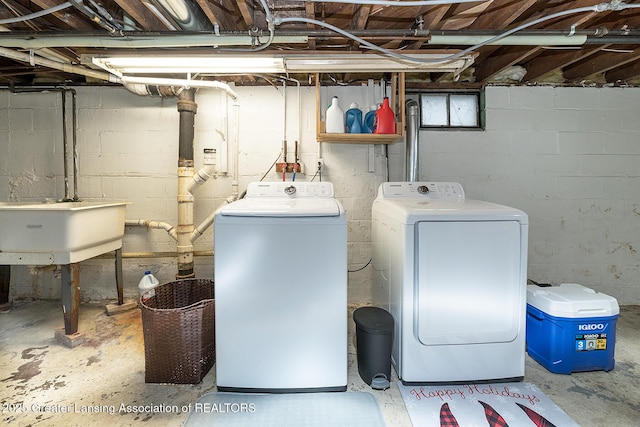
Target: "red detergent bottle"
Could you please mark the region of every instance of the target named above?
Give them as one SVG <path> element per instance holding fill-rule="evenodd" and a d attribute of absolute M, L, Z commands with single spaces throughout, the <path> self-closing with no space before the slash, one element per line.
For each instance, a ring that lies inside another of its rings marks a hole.
<path fill-rule="evenodd" d="M 389 98 L 385 97 L 383 100 L 382 106 L 375 112 L 374 134 L 396 134 L 396 127 L 395 114 L 391 109 L 389 103 Z"/>

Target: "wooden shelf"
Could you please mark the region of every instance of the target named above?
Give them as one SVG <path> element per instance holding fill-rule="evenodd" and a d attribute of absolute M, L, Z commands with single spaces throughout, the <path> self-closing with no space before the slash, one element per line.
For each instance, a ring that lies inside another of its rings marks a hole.
<path fill-rule="evenodd" d="M 392 144 L 404 137 L 405 123 L 405 77 L 404 73 L 393 73 L 391 83 L 390 105 L 394 110 L 396 117 L 396 134 L 375 134 L 325 133 L 326 126 L 325 122 L 321 120 L 321 105 L 327 105 L 321 101 L 320 92 L 320 75 L 316 73 L 316 136 L 318 142 L 348 143 L 355 144 Z"/>

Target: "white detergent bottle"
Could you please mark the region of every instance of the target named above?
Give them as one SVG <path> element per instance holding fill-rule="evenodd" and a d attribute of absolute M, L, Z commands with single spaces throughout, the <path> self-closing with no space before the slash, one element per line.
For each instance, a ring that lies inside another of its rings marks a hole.
<path fill-rule="evenodd" d="M 338 102 L 338 97 L 334 96 L 329 107 L 327 108 L 326 113 L 326 133 L 345 133 L 345 117 L 344 112 L 340 106 Z"/>
<path fill-rule="evenodd" d="M 139 282 L 138 287 L 141 298 L 144 294 L 144 300 L 145 300 L 155 295 L 155 292 L 151 292 L 147 293 L 149 291 L 153 289 L 159 285 L 159 281 L 150 271 L 146 271 L 144 275 Z"/>

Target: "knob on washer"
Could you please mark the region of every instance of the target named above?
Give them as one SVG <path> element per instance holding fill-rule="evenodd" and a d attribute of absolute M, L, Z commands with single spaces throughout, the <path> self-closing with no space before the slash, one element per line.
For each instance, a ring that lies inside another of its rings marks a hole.
<path fill-rule="evenodd" d="M 290 195 L 292 195 L 296 193 L 296 187 L 292 185 L 291 185 L 287 187 L 286 186 L 284 190 L 285 194 Z"/>
<path fill-rule="evenodd" d="M 423 194 L 428 194 L 429 192 L 428 186 L 422 185 L 417 188 L 418 193 Z"/>

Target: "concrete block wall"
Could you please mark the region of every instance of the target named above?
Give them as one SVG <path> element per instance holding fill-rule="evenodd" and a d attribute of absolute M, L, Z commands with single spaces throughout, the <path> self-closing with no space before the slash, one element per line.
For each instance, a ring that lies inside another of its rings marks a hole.
<path fill-rule="evenodd" d="M 469 198 L 484 199 L 524 209 L 530 218 L 529 277 L 542 283 L 577 282 L 617 297 L 622 304 L 640 303 L 639 216 L 640 161 L 640 122 L 635 104 L 640 88 L 490 87 L 486 89 L 486 131 L 420 131 L 420 179 L 425 180 L 451 180 L 461 182 Z M 239 95 L 239 186 L 242 191 L 250 181 L 279 179 L 269 168 L 280 155 L 284 138 L 292 154 L 295 141 L 299 141 L 299 154 L 307 172 L 297 179 L 311 180 L 320 157 L 324 164 L 322 179 L 332 182 L 348 213 L 349 302 L 366 304 L 371 298 L 371 266 L 360 270 L 371 258 L 371 204 L 381 181 L 404 179 L 404 145 L 400 142 L 387 147 L 356 144 L 317 143 L 315 139 L 315 88 L 290 86 L 278 87 L 235 88 Z M 131 201 L 127 208 L 127 219 L 147 218 L 176 224 L 178 117 L 175 99 L 142 97 L 120 88 L 76 87 L 78 107 L 79 197 Z M 0 90 L 0 201 L 63 198 L 64 190 L 60 93 L 16 94 Z M 232 120 L 235 108 L 232 101 L 217 90 L 199 90 L 195 97 L 198 104 L 194 146 L 196 169 L 202 165 L 203 148 L 217 148 L 220 175 L 195 190 L 194 223 L 199 224 L 231 194 L 231 143 L 236 135 Z M 175 242 L 164 231 L 126 226 L 123 250 L 135 256 L 124 259 L 125 295 L 134 298 L 138 281 L 146 269 L 151 271 L 163 282 L 174 280 L 177 267 L 175 257 L 141 257 L 141 252 L 175 252 Z M 12 267 L 11 298 L 59 298 L 59 271 L 54 267 Z M 81 291 L 83 300 L 115 299 L 113 260 L 110 255 L 81 262 Z M 323 88 L 323 96 L 338 95 L 345 111 L 352 100 L 364 106 L 371 102 L 371 88 Z M 196 257 L 196 274 L 200 277 L 213 277 L 213 257 Z M 212 249 L 213 235 L 211 228 L 195 243 L 197 252 Z"/>
<path fill-rule="evenodd" d="M 639 142 L 640 112 L 636 100 L 640 90 L 635 88 L 490 87 L 486 89 L 486 109 L 487 125 L 485 131 L 421 131 L 420 177 L 424 180 L 454 180 L 462 183 L 468 198 L 482 199 L 517 207 L 527 212 L 530 220 L 528 278 L 544 283 L 579 283 L 616 297 L 620 303 L 640 304 L 640 256 L 637 251 L 640 240 L 640 146 Z M 403 151 L 399 145 L 392 147 L 392 171 L 401 170 Z M 402 179 L 396 173 L 391 179 Z"/>

